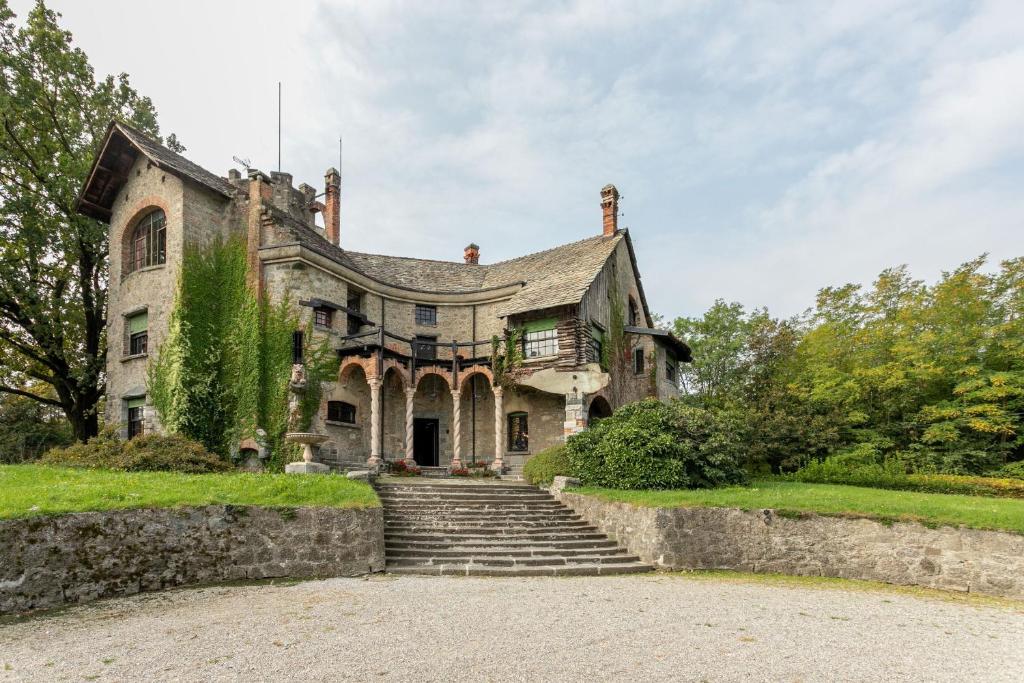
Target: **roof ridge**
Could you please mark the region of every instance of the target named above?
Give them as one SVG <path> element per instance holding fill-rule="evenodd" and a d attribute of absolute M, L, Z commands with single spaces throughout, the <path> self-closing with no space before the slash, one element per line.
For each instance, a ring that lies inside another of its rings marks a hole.
<path fill-rule="evenodd" d="M 546 249 L 540 250 L 487 265 L 494 266 L 502 265 L 539 255 L 544 254 L 564 248 L 580 244 L 591 241 L 602 240 L 610 236 L 600 235 L 593 236 L 557 245 Z M 623 230 L 618 230 L 612 238 L 620 237 L 623 233 Z"/>
<path fill-rule="evenodd" d="M 412 261 L 446 264 L 463 266 L 474 265 L 478 268 L 482 266 L 492 265 L 494 264 L 467 264 L 462 262 L 437 259 L 431 259 L 416 257 L 400 256 L 388 254 L 382 254 L 367 252 L 358 252 L 350 250 L 344 250 L 349 254 L 359 256 L 382 257 Z"/>

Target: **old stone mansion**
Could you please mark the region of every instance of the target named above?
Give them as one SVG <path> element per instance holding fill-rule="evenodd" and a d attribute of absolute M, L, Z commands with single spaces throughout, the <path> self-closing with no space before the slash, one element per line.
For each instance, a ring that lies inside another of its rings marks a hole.
<path fill-rule="evenodd" d="M 677 364 L 689 360 L 688 346 L 664 331 L 653 329 L 629 231 L 617 227 L 619 192 L 610 184 L 600 191 L 601 218 L 582 230 L 579 241 L 498 263 L 481 263 L 481 248 L 471 243 L 456 262 L 353 252 L 343 247 L 339 172 L 329 168 L 322 191 L 305 184 L 293 187 L 291 174 L 230 171 L 226 178 L 207 171 L 128 126 L 115 121 L 110 126 L 78 201 L 81 213 L 109 223 L 110 247 L 106 421 L 121 426 L 125 438 L 160 428 L 159 418 L 146 396 L 147 365 L 166 334 L 184 248 L 242 235 L 247 245 L 249 283 L 257 295 L 277 302 L 285 296 L 300 307 L 303 322 L 330 339 L 340 359 L 339 377 L 328 385 L 313 430 L 329 435 L 316 459 L 337 469 L 402 459 L 428 467 L 454 467 L 485 460 L 498 470 L 517 470 L 530 455 L 556 443 L 625 402 L 649 396 L 663 399 L 677 394 Z M 491 338 L 518 329 L 523 357 L 514 386 L 495 385 L 491 364 Z M 607 343 L 614 333 L 628 341 L 621 358 L 609 358 Z M 302 362 L 301 334 L 296 335 L 295 362 Z"/>

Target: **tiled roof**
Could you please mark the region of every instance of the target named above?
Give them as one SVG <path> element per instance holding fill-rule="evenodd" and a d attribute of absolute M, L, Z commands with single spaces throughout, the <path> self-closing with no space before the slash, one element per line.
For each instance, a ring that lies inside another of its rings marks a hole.
<path fill-rule="evenodd" d="M 144 133 L 118 120 L 114 125 L 126 138 L 159 167 L 168 169 L 216 192 L 229 197 L 234 194 L 234 187 L 224 178 L 220 177 L 183 157 L 151 139 Z"/>
<path fill-rule="evenodd" d="M 289 230 L 300 244 L 345 266 L 381 282 L 410 290 L 438 293 L 465 293 L 521 284 L 522 288 L 499 309 L 499 315 L 506 316 L 531 311 L 579 303 L 624 234 L 620 233 L 610 237 L 597 236 L 494 264 L 471 265 L 463 263 L 363 253 L 344 250 L 331 243 L 317 231 L 275 210 L 273 214 L 278 223 Z"/>

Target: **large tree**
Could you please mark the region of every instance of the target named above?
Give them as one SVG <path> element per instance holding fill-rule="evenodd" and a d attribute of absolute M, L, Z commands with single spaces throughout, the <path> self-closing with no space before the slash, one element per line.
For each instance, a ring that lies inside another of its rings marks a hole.
<path fill-rule="evenodd" d="M 75 202 L 98 143 L 111 119 L 121 119 L 157 138 L 159 132 L 151 99 L 139 95 L 130 85 L 126 73 L 97 80 L 86 55 L 72 44 L 72 36 L 58 25 L 59 16 L 39 0 L 19 27 L 6 0 L 0 2 L 0 211 L 0 392 L 22 396 L 64 410 L 77 439 L 86 439 L 98 431 L 98 407 L 104 391 L 108 234 L 106 225 L 76 213 Z M 40 383 L 52 387 L 52 392 L 31 390 Z"/>

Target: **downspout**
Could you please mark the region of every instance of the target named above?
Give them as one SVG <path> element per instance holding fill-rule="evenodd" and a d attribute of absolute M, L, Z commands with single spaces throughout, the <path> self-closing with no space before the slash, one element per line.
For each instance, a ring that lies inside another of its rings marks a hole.
<path fill-rule="evenodd" d="M 475 464 L 476 456 L 476 436 L 477 422 L 476 409 L 477 397 L 476 393 L 477 375 L 474 375 L 471 388 L 471 419 L 472 423 L 471 434 L 471 462 Z M 477 335 L 477 322 L 476 318 L 477 312 L 477 305 L 473 303 L 471 311 L 471 339 L 475 345 L 471 346 L 474 360 L 476 357 L 476 348 L 475 344 Z"/>

